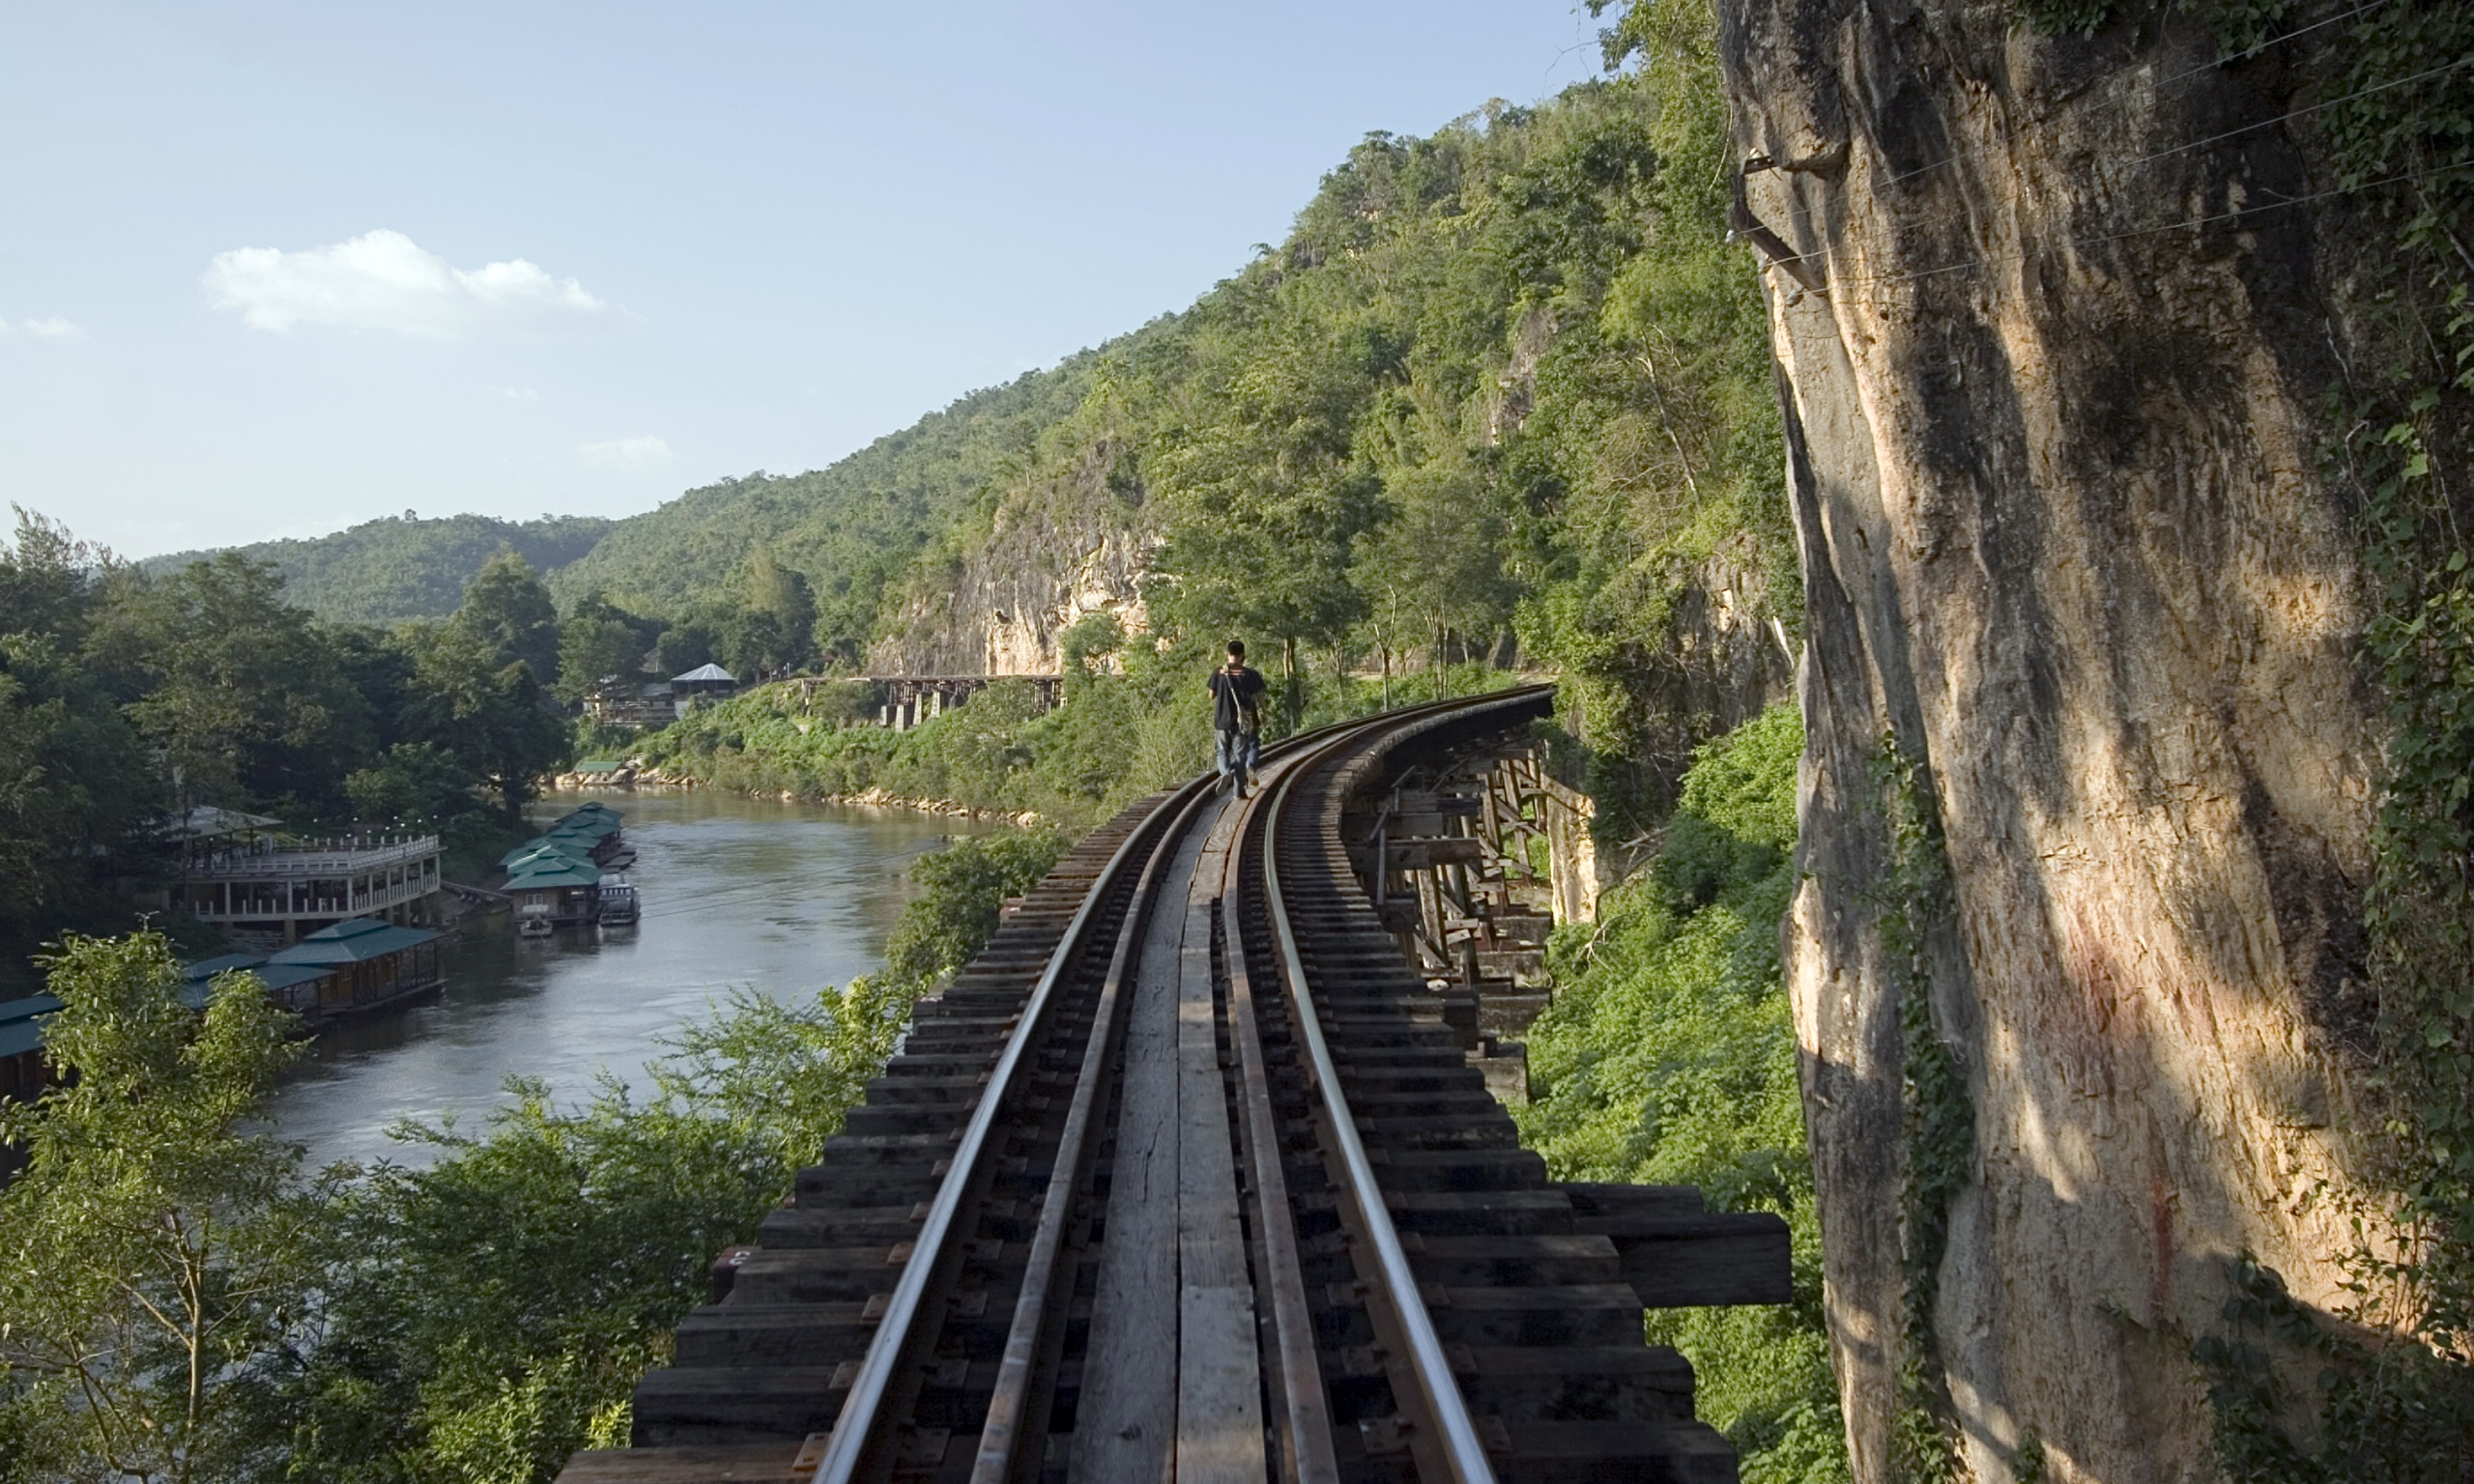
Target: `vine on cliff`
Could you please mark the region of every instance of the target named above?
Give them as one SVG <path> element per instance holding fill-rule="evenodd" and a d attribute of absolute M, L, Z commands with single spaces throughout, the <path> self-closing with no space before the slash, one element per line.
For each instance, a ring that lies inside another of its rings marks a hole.
<path fill-rule="evenodd" d="M 1973 1110 L 1955 1050 L 1933 1022 L 1930 938 L 1954 918 L 1951 881 L 1940 814 L 1921 763 L 1885 731 L 1873 759 L 1873 783 L 1881 796 L 1891 847 L 1890 872 L 1878 893 L 1878 929 L 1890 975 L 1897 985 L 1903 1058 L 1901 1089 L 1906 1167 L 1904 1199 L 1906 1315 L 1899 1371 L 1900 1404 L 1892 1431 L 1893 1466 L 1902 1484 L 1937 1484 L 1958 1476 L 1950 1400 L 1942 1382 L 1933 1325 L 1952 1203 L 1970 1179 L 1974 1153 Z"/>

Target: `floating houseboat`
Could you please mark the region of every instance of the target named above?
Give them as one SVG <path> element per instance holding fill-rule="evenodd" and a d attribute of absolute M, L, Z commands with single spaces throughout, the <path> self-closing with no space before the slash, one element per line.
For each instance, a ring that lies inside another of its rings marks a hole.
<path fill-rule="evenodd" d="M 635 925 L 640 919 L 640 902 L 636 889 L 623 873 L 610 872 L 602 876 L 597 887 L 597 908 L 599 925 L 606 926 Z"/>
<path fill-rule="evenodd" d="M 273 955 L 252 970 L 266 980 L 270 992 L 314 1023 L 347 1013 L 378 1008 L 438 989 L 444 983 L 439 948 L 441 934 L 430 929 L 398 926 L 371 918 L 358 918 L 322 929 Z"/>
<path fill-rule="evenodd" d="M 311 1030 L 345 1014 L 376 1009 L 444 986 L 439 932 L 360 917 L 310 932 L 300 941 L 271 955 L 235 953 L 189 963 L 183 967 L 181 994 L 188 1008 L 203 1012 L 212 997 L 215 980 L 225 973 L 245 972 L 257 976 L 273 1003 L 300 1015 Z M 43 1018 L 64 1007 L 57 997 L 44 993 L 0 1003 L 0 1099 L 33 1100 L 47 1083 Z"/>
<path fill-rule="evenodd" d="M 595 800 L 558 819 L 544 834 L 508 852 L 501 861 L 508 876 L 503 890 L 512 901 L 517 933 L 527 937 L 546 937 L 558 928 L 635 919 L 635 890 L 620 873 L 635 858 L 624 842 L 619 813 Z M 602 888 L 615 878 L 627 898 L 623 919 L 604 916 Z"/>

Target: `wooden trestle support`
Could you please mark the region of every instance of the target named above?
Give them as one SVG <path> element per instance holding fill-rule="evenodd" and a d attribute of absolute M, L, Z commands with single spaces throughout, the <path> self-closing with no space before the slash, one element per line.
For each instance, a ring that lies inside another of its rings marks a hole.
<path fill-rule="evenodd" d="M 1497 1096 L 1518 1102 L 1529 1097 L 1523 1036 L 1548 1004 L 1543 947 L 1553 927 L 1592 917 L 1597 894 L 1588 798 L 1551 777 L 1539 745 L 1515 739 L 1461 750 L 1405 768 L 1388 786 L 1350 795 L 1341 824 L 1353 867 L 1403 956 L 1438 989 L 1455 985 L 1476 992 L 1482 1043 L 1471 1058 Z"/>

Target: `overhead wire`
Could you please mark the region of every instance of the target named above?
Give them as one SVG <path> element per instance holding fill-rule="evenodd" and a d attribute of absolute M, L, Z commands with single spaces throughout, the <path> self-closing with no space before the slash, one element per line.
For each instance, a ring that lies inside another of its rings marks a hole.
<path fill-rule="evenodd" d="M 1876 192 L 1948 165 L 2033 137 L 2037 132 L 2106 95 L 2095 90 L 2074 98 L 2024 127 L 1921 165 L 1882 179 L 1872 186 Z M 2239 52 L 2216 58 L 2159 79 L 2152 87 L 2158 93 L 2189 79 L 2253 58 L 2276 46 L 2332 25 L 2343 23 L 2392 4 L 2398 0 L 2365 0 L 2362 4 L 2263 40 Z M 2373 93 L 2425 79 L 2474 62 L 2470 57 L 2412 77 L 2376 85 L 2339 98 L 2321 100 L 2272 118 L 2245 125 L 2222 134 L 2130 160 L 2124 167 L 2147 162 L 2284 122 Z M 1798 204 L 1789 206 L 1790 215 L 1808 226 L 1814 207 Z M 1775 261 L 1798 264 L 1825 255 L 1818 249 Z"/>
<path fill-rule="evenodd" d="M 2393 3 L 2397 0 L 2367 0 L 2354 8 L 2264 40 L 2240 52 L 2216 58 L 2158 80 L 2153 86 L 2158 92 L 2187 80 L 2255 57 L 2275 46 L 2328 26 L 2349 20 Z M 1882 189 L 1994 149 L 2017 142 L 2097 100 L 2102 94 L 2092 91 L 2065 100 L 2059 107 L 2031 121 L 2028 127 L 2002 133 L 1994 139 L 1957 151 L 1942 158 L 1882 179 L 1874 188 Z"/>
<path fill-rule="evenodd" d="M 2425 81 L 2474 66 L 2474 56 L 2467 56 L 2402 77 L 2370 85 L 2334 98 L 2316 100 L 2271 117 L 2124 161 L 2118 168 L 2129 169 L 2297 119 L 2357 99 Z M 2469 161 L 2426 172 L 2408 171 L 2350 186 L 2154 226 L 2064 240 L 2065 244 L 2086 246 L 2225 220 L 2260 212 L 2323 200 L 2403 181 L 2421 175 L 2447 174 L 2474 163 Z M 2358 17 L 2396 0 L 2369 0 L 2365 4 L 2264 40 L 2241 52 L 2171 75 L 2155 84 L 2159 89 L 2249 57 L 2313 31 Z M 1840 281 L 1849 285 L 1885 284 L 1909 281 L 2026 256 L 2022 252 L 1973 257 L 1936 268 L 1892 274 L 1869 275 Z M 2024 128 L 1884 180 L 1876 188 L 1895 184 L 2029 135 Z M 1825 257 L 1827 251 L 1819 248 L 1771 260 L 1782 268 Z M 2051 123 L 2095 95 L 2086 95 L 2037 122 L 2039 126 Z M 1797 206 L 1792 214 L 1808 220 L 1811 208 Z"/>
<path fill-rule="evenodd" d="M 2353 186 L 2335 187 L 2307 195 L 2252 205 L 2164 224 L 2062 240 L 2062 246 L 2091 246 L 2190 227 L 2202 226 L 2265 212 L 2310 204 L 2412 179 L 2432 177 L 2474 168 L 2474 158 L 2426 171 L 2403 171 Z M 1890 274 L 1867 275 L 1840 280 L 1847 287 L 1877 286 L 1907 282 L 1998 263 L 2026 260 L 2027 250 L 1980 255 L 1933 268 Z"/>
<path fill-rule="evenodd" d="M 2129 168 L 2201 148 L 2256 130 L 2284 123 L 2364 97 L 2419 82 L 2474 65 L 2473 55 L 2407 76 L 2362 88 L 2336 98 L 2315 101 L 2272 118 L 2258 121 L 2210 136 L 2124 161 L 2122 168 Z"/>

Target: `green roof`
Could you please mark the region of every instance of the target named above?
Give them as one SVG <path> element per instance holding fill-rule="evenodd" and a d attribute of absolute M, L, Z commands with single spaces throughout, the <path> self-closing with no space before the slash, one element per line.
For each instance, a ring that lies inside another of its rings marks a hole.
<path fill-rule="evenodd" d="M 63 1002 L 50 994 L 39 994 L 34 996 L 0 1003 L 0 1026 L 28 1020 L 34 1015 L 50 1013 L 63 1008 Z"/>
<path fill-rule="evenodd" d="M 315 964 L 269 962 L 253 970 L 271 992 L 279 993 L 284 990 L 308 982 L 327 977 L 332 970 L 331 966 Z"/>
<path fill-rule="evenodd" d="M 231 954 L 190 963 L 184 967 L 184 979 L 191 983 L 203 983 L 221 973 L 249 969 L 263 962 L 263 956 L 245 954 Z"/>
<path fill-rule="evenodd" d="M 0 1003 L 0 1058 L 12 1057 L 40 1048 L 43 1043 L 43 1028 L 34 1017 L 48 1014 L 63 1008 L 63 1002 L 47 993 Z"/>
<path fill-rule="evenodd" d="M 269 966 L 331 965 L 368 961 L 435 940 L 441 935 L 432 930 L 393 926 L 375 918 L 353 918 L 304 936 L 301 941 L 270 956 Z"/>
<path fill-rule="evenodd" d="M 503 886 L 506 892 L 597 885 L 600 873 L 598 868 L 585 864 L 563 861 L 551 857 L 520 864 Z"/>
<path fill-rule="evenodd" d="M 545 838 L 536 838 L 509 851 L 502 857 L 501 865 L 512 872 L 522 863 L 536 857 L 546 856 L 563 859 L 580 864 L 589 863 L 590 848 L 575 839 L 556 841 Z"/>

